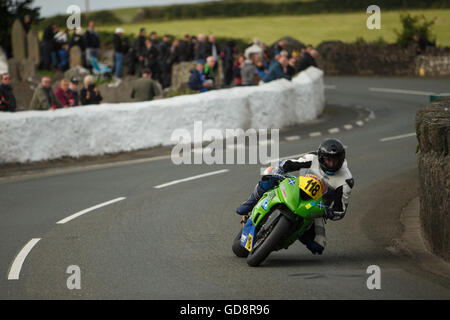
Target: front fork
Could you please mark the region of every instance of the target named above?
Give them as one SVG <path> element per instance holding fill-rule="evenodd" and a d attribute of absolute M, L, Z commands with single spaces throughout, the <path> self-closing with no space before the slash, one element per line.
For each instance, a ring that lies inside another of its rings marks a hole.
<path fill-rule="evenodd" d="M 241 217 L 241 221 L 242 227 L 244 227 L 248 220 L 250 216 L 250 214 L 246 215 L 242 215 Z"/>

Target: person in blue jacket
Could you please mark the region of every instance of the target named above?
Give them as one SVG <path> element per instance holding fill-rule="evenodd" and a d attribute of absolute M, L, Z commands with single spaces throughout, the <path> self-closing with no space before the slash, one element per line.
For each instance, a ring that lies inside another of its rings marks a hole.
<path fill-rule="evenodd" d="M 197 60 L 199 61 L 195 61 L 196 65 L 195 69 L 190 70 L 191 74 L 188 83 L 189 88 L 192 90 L 203 92 L 207 91 L 213 87 L 213 82 L 209 80 L 206 80 L 204 73 L 203 74 L 204 68 L 203 61 Z"/>
<path fill-rule="evenodd" d="M 287 57 L 283 55 L 281 55 L 278 60 L 275 60 L 270 64 L 268 72 L 264 78 L 262 79 L 265 83 L 282 78 L 284 78 L 291 81 L 291 77 L 286 73 L 285 68 L 287 67 L 288 61 Z"/>

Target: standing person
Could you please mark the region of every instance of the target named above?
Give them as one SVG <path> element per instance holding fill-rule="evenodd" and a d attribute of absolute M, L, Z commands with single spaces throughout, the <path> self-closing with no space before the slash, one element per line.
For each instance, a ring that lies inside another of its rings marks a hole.
<path fill-rule="evenodd" d="M 41 82 L 34 92 L 33 96 L 31 100 L 29 109 L 36 110 L 44 110 L 62 108 L 61 104 L 56 97 L 51 87 L 51 80 L 49 76 L 45 76 L 41 78 Z"/>
<path fill-rule="evenodd" d="M 149 38 L 145 42 L 145 46 L 142 53 L 143 59 L 141 66 L 143 68 L 150 68 L 152 72 L 152 78 L 156 80 L 159 73 L 159 63 L 158 65 L 159 59 L 158 60 L 159 54 L 159 52 L 153 44 Z"/>
<path fill-rule="evenodd" d="M 8 112 L 15 112 L 16 110 L 16 101 L 11 84 L 11 77 L 9 73 L 5 73 L 1 75 L 0 92 L 0 113 L 1 111 Z"/>
<path fill-rule="evenodd" d="M 170 42 L 170 36 L 166 34 L 166 35 L 163 36 L 162 40 L 159 45 L 159 66 L 160 74 L 158 79 L 161 84 L 162 84 L 164 88 L 166 87 L 167 79 L 167 75 L 169 71 L 168 68 L 167 62 L 169 58 L 170 54 L 171 43 Z"/>
<path fill-rule="evenodd" d="M 287 42 L 284 40 L 280 40 L 274 47 L 274 51 L 276 52 L 280 52 L 284 50 L 288 51 L 287 50 Z"/>
<path fill-rule="evenodd" d="M 147 39 L 146 33 L 146 29 L 141 27 L 139 35 L 136 39 L 134 44 L 134 48 L 138 54 L 139 53 L 142 52 L 145 46 L 145 42 Z"/>
<path fill-rule="evenodd" d="M 291 57 L 288 61 L 288 63 L 286 67 L 286 74 L 290 77 L 292 78 L 296 73 L 296 62 L 295 58 Z"/>
<path fill-rule="evenodd" d="M 31 25 L 32 23 L 30 15 L 25 15 L 23 20 L 22 23 L 23 28 L 25 32 L 25 34 L 28 34 L 31 28 Z"/>
<path fill-rule="evenodd" d="M 196 36 L 192 36 L 191 38 L 191 42 L 190 44 L 191 48 L 191 52 L 192 56 L 191 57 L 193 61 L 195 58 L 195 53 L 197 49 L 198 44 L 197 46 L 198 41 Z"/>
<path fill-rule="evenodd" d="M 56 33 L 57 25 L 53 22 L 44 30 L 43 34 L 42 51 L 43 51 L 42 64 L 43 69 L 50 70 L 51 70 L 51 55 L 53 44 L 53 39 Z"/>
<path fill-rule="evenodd" d="M 152 31 L 150 34 L 150 40 L 151 40 L 153 45 L 158 49 L 159 47 L 159 43 L 158 36 L 156 31 Z"/>
<path fill-rule="evenodd" d="M 245 61 L 245 59 L 243 55 L 241 54 L 239 54 L 236 58 L 233 64 L 233 69 L 234 81 L 235 85 L 239 86 L 242 85 L 242 80 L 241 69 Z"/>
<path fill-rule="evenodd" d="M 86 31 L 85 35 L 86 55 L 86 66 L 90 67 L 91 65 L 90 60 L 90 56 L 91 56 L 95 57 L 98 61 L 99 53 L 100 42 L 98 33 L 95 30 L 95 22 L 90 20 L 88 28 Z"/>
<path fill-rule="evenodd" d="M 301 71 L 305 70 L 309 67 L 312 66 L 317 67 L 317 62 L 316 64 L 315 58 L 317 58 L 318 54 L 318 52 L 311 47 L 308 46 L 305 51 L 303 56 L 300 60 L 298 70 Z"/>
<path fill-rule="evenodd" d="M 72 48 L 73 46 L 77 46 L 84 52 L 86 48 L 85 41 L 82 31 L 82 30 L 81 26 L 80 28 L 74 28 L 73 30 L 73 34 L 69 43 L 69 47 Z"/>
<path fill-rule="evenodd" d="M 151 70 L 149 68 L 145 68 L 142 72 L 142 77 L 134 82 L 132 91 L 131 96 L 135 101 L 151 101 L 156 96 L 160 95 L 161 93 L 158 86 L 156 82 L 151 78 L 152 74 Z"/>
<path fill-rule="evenodd" d="M 207 44 L 206 49 L 206 53 L 207 57 L 210 56 L 214 57 L 215 61 L 217 62 L 220 55 L 220 48 L 216 42 L 216 39 L 214 34 L 210 34 L 212 35 L 209 35 Z M 218 67 L 218 63 L 216 63 L 214 67 L 214 71 L 217 72 Z"/>
<path fill-rule="evenodd" d="M 144 58 L 142 55 L 143 50 L 145 46 L 145 42 L 147 38 L 146 35 L 146 29 L 141 27 L 139 35 L 136 39 L 133 46 L 130 50 L 129 63 L 129 72 L 127 72 L 131 75 L 134 75 L 137 69 L 139 75 L 142 69 L 142 66 Z"/>
<path fill-rule="evenodd" d="M 197 60 L 201 60 L 205 61 L 207 57 L 207 47 L 206 36 L 203 34 L 199 34 L 198 36 L 198 40 L 196 43 L 196 48 L 194 54 L 194 59 Z"/>
<path fill-rule="evenodd" d="M 241 68 L 241 74 L 242 84 L 243 86 L 247 86 L 256 85 L 255 70 L 255 66 L 253 62 L 256 56 L 258 57 L 260 56 L 255 53 L 251 53 L 253 54 L 250 54 L 249 58 L 245 60 Z"/>
<path fill-rule="evenodd" d="M 95 86 L 93 78 L 91 75 L 87 75 L 84 79 L 84 87 L 81 89 L 80 94 L 80 100 L 83 105 L 98 104 L 102 101 L 102 97 L 97 87 Z"/>
<path fill-rule="evenodd" d="M 58 67 L 61 71 L 65 71 L 69 69 L 70 65 L 70 58 L 69 45 L 66 43 L 65 43 L 61 45 L 61 47 L 58 52 L 58 56 L 59 62 Z"/>
<path fill-rule="evenodd" d="M 213 56 L 209 56 L 208 58 L 207 56 L 206 62 L 204 66 L 204 72 L 205 77 L 207 80 L 211 80 L 213 82 L 213 86 L 214 86 L 215 76 L 214 68 L 216 64 L 216 61 L 214 57 Z"/>
<path fill-rule="evenodd" d="M 187 61 L 191 61 L 193 58 L 192 48 L 190 35 L 189 34 L 185 34 L 183 39 L 180 41 L 179 46 L 180 58 L 180 62 Z"/>
<path fill-rule="evenodd" d="M 413 40 L 417 45 L 416 51 L 417 55 L 422 54 L 426 51 L 426 48 L 431 46 L 435 46 L 435 44 L 429 41 L 427 37 L 420 36 L 420 35 L 416 33 L 416 34 L 413 35 Z"/>
<path fill-rule="evenodd" d="M 69 90 L 71 91 L 74 102 L 73 106 L 78 106 L 80 105 L 78 89 L 79 80 L 77 77 L 73 77 L 70 79 L 70 83 Z"/>
<path fill-rule="evenodd" d="M 225 86 L 230 86 L 232 81 L 233 81 L 233 66 L 235 59 L 235 54 L 237 50 L 237 46 L 235 42 L 236 41 L 229 40 L 231 41 L 228 41 L 223 51 L 223 62 L 224 82 Z"/>
<path fill-rule="evenodd" d="M 263 57 L 263 50 L 261 47 L 261 43 L 259 39 L 254 37 L 253 44 L 244 51 L 244 54 L 245 58 L 249 58 L 250 54 L 255 53 L 256 53 L 261 56 L 262 59 Z"/>
<path fill-rule="evenodd" d="M 60 86 L 54 90 L 54 93 L 56 97 L 61 104 L 63 108 L 72 107 L 75 105 L 75 100 L 73 99 L 73 95 L 71 90 L 69 90 L 70 82 L 66 79 L 62 79 L 60 83 Z"/>
<path fill-rule="evenodd" d="M 172 44 L 169 50 L 169 56 L 166 62 L 166 71 L 167 69 L 166 75 L 165 75 L 163 84 L 162 84 L 164 88 L 169 87 L 171 83 L 171 74 L 173 65 L 177 63 L 181 62 L 181 54 L 182 56 L 179 40 L 175 39 L 172 43 Z"/>
<path fill-rule="evenodd" d="M 264 66 L 264 61 L 258 56 L 257 56 L 255 64 L 255 82 L 258 83 L 265 77 L 268 72 L 268 71 L 265 65 Z"/>
<path fill-rule="evenodd" d="M 122 70 L 124 54 L 128 51 L 126 47 L 122 41 L 122 36 L 124 32 L 125 31 L 121 28 L 116 28 L 115 33 L 113 38 L 114 52 L 114 57 L 115 75 L 116 79 L 115 79 L 114 83 L 110 84 L 110 86 L 118 86 L 121 82 L 122 74 Z"/>

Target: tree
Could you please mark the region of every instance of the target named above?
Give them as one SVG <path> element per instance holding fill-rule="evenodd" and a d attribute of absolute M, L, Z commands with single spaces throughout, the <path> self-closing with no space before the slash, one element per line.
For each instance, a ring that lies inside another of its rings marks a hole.
<path fill-rule="evenodd" d="M 424 15 L 416 15 L 412 16 L 408 13 L 406 14 L 401 14 L 400 18 L 403 29 L 399 33 L 396 29 L 395 31 L 397 35 L 397 43 L 404 47 L 405 47 L 414 42 L 414 35 L 417 34 L 422 39 L 426 39 L 434 43 L 436 40 L 435 36 L 432 35 L 431 28 L 434 25 L 436 18 L 428 21 Z"/>
<path fill-rule="evenodd" d="M 0 45 L 6 53 L 9 58 L 12 54 L 11 40 L 11 36 L 12 26 L 15 19 L 20 19 L 22 22 L 25 15 L 30 15 L 31 20 L 35 22 L 39 20 L 40 14 L 40 7 L 34 8 L 31 7 L 33 0 L 0 0 Z"/>

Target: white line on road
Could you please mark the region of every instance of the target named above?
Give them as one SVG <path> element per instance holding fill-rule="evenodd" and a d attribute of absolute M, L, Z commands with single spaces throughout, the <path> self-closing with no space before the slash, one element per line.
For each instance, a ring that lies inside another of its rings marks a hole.
<path fill-rule="evenodd" d="M 313 137 L 318 137 L 322 135 L 321 132 L 312 132 L 308 134 L 310 135 L 308 136 Z"/>
<path fill-rule="evenodd" d="M 343 126 L 346 130 L 351 130 L 353 127 L 353 125 L 349 124 L 347 124 Z"/>
<path fill-rule="evenodd" d="M 63 224 L 68 222 L 82 215 L 97 209 L 123 200 L 127 198 L 124 197 L 120 197 L 100 204 L 94 206 L 83 210 L 78 212 L 63 219 L 55 223 L 59 224 Z"/>
<path fill-rule="evenodd" d="M 161 188 L 162 188 L 176 184 L 201 178 L 213 175 L 224 173 L 230 171 L 227 169 L 222 169 L 224 170 L 220 170 L 207 173 L 194 176 L 182 179 L 176 180 L 166 183 L 159 185 L 153 187 L 158 189 Z"/>
<path fill-rule="evenodd" d="M 327 131 L 331 134 L 338 133 L 340 131 L 339 128 L 332 128 Z"/>
<path fill-rule="evenodd" d="M 25 245 L 17 255 L 12 264 L 8 275 L 8 280 L 18 280 L 19 278 L 21 269 L 24 262 L 27 256 L 32 249 L 37 243 L 37 242 L 41 240 L 41 238 L 33 238 Z"/>
<path fill-rule="evenodd" d="M 299 140 L 300 138 L 300 136 L 299 135 L 295 135 L 293 136 L 287 136 L 284 138 L 288 141 L 292 141 Z"/>
<path fill-rule="evenodd" d="M 412 133 L 411 133 L 395 136 L 384 138 L 383 138 L 378 141 L 382 142 L 394 140 L 410 137 L 412 136 L 416 136 L 416 133 L 414 132 Z"/>
<path fill-rule="evenodd" d="M 432 92 L 425 91 L 409 90 L 398 89 L 382 88 L 369 88 L 370 91 L 378 92 L 395 93 L 405 94 L 418 95 L 426 95 L 426 96 L 435 94 Z"/>

